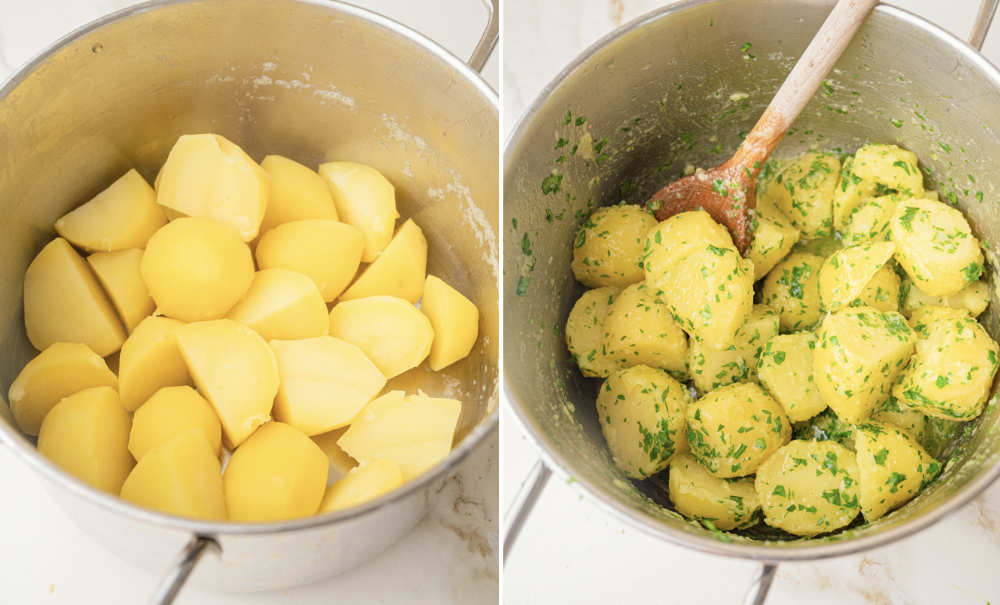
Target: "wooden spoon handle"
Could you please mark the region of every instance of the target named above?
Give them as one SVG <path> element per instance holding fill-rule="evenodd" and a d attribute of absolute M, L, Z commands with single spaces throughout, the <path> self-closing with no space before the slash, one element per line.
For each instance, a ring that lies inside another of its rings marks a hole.
<path fill-rule="evenodd" d="M 766 110 L 731 160 L 726 164 L 743 166 L 756 179 L 763 164 L 777 146 L 784 134 L 816 92 L 867 17 L 879 0 L 839 0 L 774 97 Z"/>

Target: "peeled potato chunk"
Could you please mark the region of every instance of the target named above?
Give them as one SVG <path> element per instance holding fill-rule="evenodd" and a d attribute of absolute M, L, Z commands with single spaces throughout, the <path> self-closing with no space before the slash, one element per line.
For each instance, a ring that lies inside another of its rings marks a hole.
<path fill-rule="evenodd" d="M 279 382 L 277 366 L 273 353 L 264 340 L 250 328 L 228 319 L 186 324 L 175 331 L 178 348 L 200 393 L 211 403 L 220 419 L 227 448 L 234 448 L 248 438 L 255 429 L 269 420 L 273 402 L 278 390 Z"/>
<path fill-rule="evenodd" d="M 280 384 L 274 406 L 275 418 L 296 428 L 309 435 L 318 435 L 347 425 L 384 387 L 386 378 L 358 346 L 329 336 L 300 340 L 273 340 L 270 344 L 277 362 Z"/>
<path fill-rule="evenodd" d="M 172 515 L 210 520 L 225 520 L 227 515 L 220 461 L 201 431 L 193 429 L 181 433 L 152 449 L 141 458 L 122 485 L 120 497 L 135 504 Z"/>
<path fill-rule="evenodd" d="M 155 233 L 148 243 L 140 266 L 143 279 L 161 314 L 184 321 L 201 321 L 223 317 L 248 290 L 253 280 L 254 266 L 249 247 L 239 239 L 233 231 L 218 221 L 197 217 L 184 217 L 173 221 Z"/>
<path fill-rule="evenodd" d="M 300 339 L 326 335 L 329 326 L 328 313 L 325 302 L 314 282 L 306 275 L 286 269 L 264 269 L 256 273 L 249 289 L 242 299 L 231 309 L 227 317 L 252 328 L 266 340 L 277 339 Z"/>
<path fill-rule="evenodd" d="M 261 162 L 261 168 L 271 176 L 270 196 L 260 228 L 261 234 L 277 225 L 297 220 L 312 219 L 322 219 L 339 220 L 328 185 L 318 173 L 299 163 L 278 155 L 268 155 Z"/>
<path fill-rule="evenodd" d="M 782 218 L 765 217 L 759 211 L 755 220 L 756 226 L 748 257 L 754 264 L 754 278 L 756 282 L 765 277 L 770 270 L 788 254 L 801 237 L 801 232 Z"/>
<path fill-rule="evenodd" d="M 743 326 L 735 333 L 730 347 L 723 350 L 713 350 L 697 340 L 691 343 L 690 352 L 688 359 L 688 369 L 695 387 L 703 392 L 707 392 L 716 388 L 751 378 L 756 374 L 759 360 L 766 343 L 779 333 L 779 315 L 768 306 L 757 304 L 753 309 Z"/>
<path fill-rule="evenodd" d="M 364 241 L 361 231 L 350 225 L 330 220 L 301 220 L 282 224 L 265 233 L 258 242 L 255 252 L 260 269 L 282 268 L 299 272 L 308 276 L 313 280 L 326 302 L 332 301 L 340 295 L 353 278 L 360 264 Z"/>
<path fill-rule="evenodd" d="M 99 252 L 88 256 L 87 261 L 110 299 L 129 332 L 143 319 L 152 314 L 155 309 L 155 303 L 149 294 L 140 271 L 140 265 L 144 250 L 133 248 L 112 252 Z"/>
<path fill-rule="evenodd" d="M 592 213 L 574 237 L 572 270 L 577 280 L 590 287 L 618 286 L 623 287 L 643 280 L 644 274 L 640 260 L 643 254 L 647 233 L 657 225 L 656 219 L 647 211 L 636 205 L 618 205 L 598 209 Z"/>
<path fill-rule="evenodd" d="M 896 246 L 891 242 L 872 242 L 842 249 L 825 260 L 819 274 L 819 285 L 823 308 L 835 312 L 858 298 L 872 279 L 893 255 Z"/>
<path fill-rule="evenodd" d="M 757 371 L 760 382 L 785 411 L 791 422 L 800 422 L 810 419 L 828 407 L 817 390 L 813 376 L 813 352 L 816 341 L 815 335 L 810 332 L 795 333 L 775 336 L 768 341 L 760 357 L 760 361 Z"/>
<path fill-rule="evenodd" d="M 332 469 L 341 475 L 345 475 L 358 465 L 357 461 L 350 457 L 337 443 L 346 431 L 348 427 L 343 427 L 322 434 L 313 436 L 312 439 L 323 451 L 327 456 L 330 462 Z"/>
<path fill-rule="evenodd" d="M 600 350 L 603 355 L 612 358 L 623 367 L 641 364 L 666 370 L 681 378 L 687 374 L 688 339 L 686 334 L 672 317 L 662 292 L 642 282 L 627 287 L 619 293 L 608 310 L 602 326 L 598 324 L 593 327 L 603 332 L 603 345 Z"/>
<path fill-rule="evenodd" d="M 345 476 L 328 487 L 320 507 L 319 513 L 332 512 L 356 506 L 385 494 L 403 484 L 403 475 L 398 465 L 390 460 L 375 460 L 364 465 L 353 468 Z"/>
<path fill-rule="evenodd" d="M 901 281 L 899 276 L 890 265 L 886 263 L 875 274 L 852 304 L 864 304 L 883 312 L 894 311 L 899 311 Z"/>
<path fill-rule="evenodd" d="M 908 316 L 912 315 L 915 311 L 924 306 L 941 306 L 968 310 L 973 317 L 977 317 L 982 314 L 990 303 L 990 296 L 989 287 L 984 281 L 975 281 L 964 288 L 957 294 L 947 297 L 933 296 L 925 293 L 907 278 L 901 285 L 903 304 L 902 312 Z"/>
<path fill-rule="evenodd" d="M 469 355 L 478 337 L 479 312 L 475 304 L 458 291 L 436 276 L 428 275 L 423 286 L 423 299 L 421 303 L 421 310 L 429 319 L 434 332 L 434 338 L 428 360 L 430 368 L 434 371 L 439 371 Z"/>
<path fill-rule="evenodd" d="M 423 294 L 427 260 L 427 242 L 421 228 L 410 218 L 403 225 L 380 255 L 367 267 L 361 273 L 353 284 L 339 297 L 342 301 L 378 295 L 396 296 L 415 304 Z"/>
<path fill-rule="evenodd" d="M 260 522 L 305 517 L 316 513 L 325 492 L 329 465 L 326 455 L 315 443 L 299 430 L 279 422 L 267 422 L 236 449 L 228 463 L 223 476 L 226 502 L 230 520 L 238 522 Z"/>
<path fill-rule="evenodd" d="M 566 321 L 565 336 L 568 350 L 584 376 L 591 377 L 607 377 L 616 370 L 626 366 L 620 358 L 611 356 L 605 345 L 605 332 L 604 325 L 615 300 L 621 291 L 612 285 L 585 291 L 574 304 Z"/>
<path fill-rule="evenodd" d="M 156 193 L 136 170 L 132 169 L 92 199 L 57 220 L 54 226 L 57 233 L 75 245 L 90 251 L 114 251 L 132 248 L 142 248 L 155 231 L 167 223 L 161 207 L 156 202 Z"/>
<path fill-rule="evenodd" d="M 394 187 L 380 172 L 370 166 L 352 162 L 329 162 L 319 166 L 319 173 L 327 181 L 340 219 L 360 230 L 364 237 L 364 249 L 361 260 L 365 262 L 373 262 L 392 240 L 396 218 L 399 216 L 396 206 Z"/>
<path fill-rule="evenodd" d="M 11 384 L 8 395 L 11 411 L 19 429 L 29 435 L 37 435 L 46 414 L 63 398 L 88 388 L 101 386 L 118 387 L 118 381 L 107 365 L 105 361 L 84 344 L 76 343 L 53 343 L 24 366 Z"/>
<path fill-rule="evenodd" d="M 690 518 L 708 520 L 718 529 L 727 531 L 751 524 L 756 520 L 756 514 L 760 507 L 752 478 L 724 479 L 714 477 L 689 454 L 678 454 L 670 461 L 669 482 L 669 492 L 671 500 L 678 512 Z"/>
<path fill-rule="evenodd" d="M 140 322 L 131 333 L 122 346 L 119 362 L 119 390 L 122 402 L 126 410 L 134 411 L 162 387 L 189 385 L 193 383 L 177 344 L 175 332 L 177 328 L 184 326 L 183 322 L 165 317 L 151 316 Z"/>
<path fill-rule="evenodd" d="M 942 467 L 908 434 L 899 428 L 885 423 L 870 422 L 857 426 L 857 463 L 860 473 L 860 497 L 861 509 L 866 521 L 874 521 L 908 501 L 937 477 Z"/>
<path fill-rule="evenodd" d="M 221 425 L 211 405 L 192 388 L 187 385 L 161 388 L 151 398 L 135 411 L 128 446 L 134 458 L 141 461 L 146 453 L 193 429 L 198 430 L 217 457 L 221 451 Z"/>
<path fill-rule="evenodd" d="M 821 313 L 821 303 L 819 283 L 823 258 L 814 254 L 803 252 L 793 252 L 775 266 L 765 279 L 762 290 L 762 302 L 779 313 L 781 332 L 791 332 L 809 328 L 819 320 Z"/>
<path fill-rule="evenodd" d="M 419 365 L 429 355 L 434 337 L 430 320 L 414 306 L 404 299 L 387 296 L 376 296 L 367 298 L 341 302 L 334 306 L 330 313 L 330 335 L 357 345 L 388 379 Z"/>
<path fill-rule="evenodd" d="M 86 389 L 64 398 L 49 411 L 41 425 L 37 445 L 39 452 L 70 474 L 93 487 L 117 495 L 123 483 L 134 465 L 134 460 L 128 450 L 128 439 L 131 422 L 130 416 L 122 406 L 114 389 L 108 386 L 100 386 Z"/>
<path fill-rule="evenodd" d="M 369 403 L 355 419 L 338 443 L 349 455 L 364 465 L 379 460 L 389 460 L 399 465 L 404 482 L 413 479 L 445 458 L 451 449 L 458 418 L 461 412 L 461 402 L 451 399 L 433 398 L 423 394 L 405 396 L 402 391 L 392 391 Z"/>
<path fill-rule="evenodd" d="M 247 243 L 257 237 L 268 203 L 270 188 L 270 176 L 239 147 L 222 136 L 213 134 L 181 135 L 173 146 L 157 178 L 157 201 L 160 205 L 177 211 L 187 216 L 214 219 L 230 227 Z"/>

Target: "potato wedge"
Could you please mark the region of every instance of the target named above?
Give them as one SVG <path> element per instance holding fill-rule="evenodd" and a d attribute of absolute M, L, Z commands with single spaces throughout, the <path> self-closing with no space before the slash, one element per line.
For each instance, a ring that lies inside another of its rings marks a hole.
<path fill-rule="evenodd" d="M 161 388 L 134 413 L 128 445 L 129 450 L 135 459 L 140 461 L 150 451 L 193 429 L 198 431 L 217 457 L 221 452 L 221 424 L 214 410 L 208 402 L 192 388 L 187 385 Z"/>
<path fill-rule="evenodd" d="M 762 302 L 779 313 L 781 332 L 791 332 L 808 329 L 820 319 L 821 303 L 819 279 L 823 258 L 817 255 L 805 252 L 793 252 L 775 266 L 765 279 L 762 288 Z"/>
<path fill-rule="evenodd" d="M 258 242 L 255 254 L 260 269 L 282 268 L 299 272 L 308 276 L 313 280 L 326 302 L 335 300 L 351 282 L 359 266 L 364 243 L 362 233 L 351 225 L 329 220 L 301 220 L 282 224 L 265 233 Z"/>
<path fill-rule="evenodd" d="M 820 413 L 828 407 L 816 388 L 813 376 L 813 352 L 816 341 L 815 335 L 809 331 L 775 336 L 768 341 L 761 355 L 757 373 L 761 384 L 782 407 L 792 423 L 805 421 Z"/>
<path fill-rule="evenodd" d="M 155 310 L 155 303 L 150 296 L 141 274 L 140 265 L 144 250 L 134 248 L 110 252 L 98 252 L 87 257 L 87 261 L 115 308 L 127 331 L 131 332 L 136 325 Z"/>
<path fill-rule="evenodd" d="M 194 384 L 177 346 L 175 331 L 185 323 L 165 317 L 152 316 L 145 319 L 137 325 L 122 346 L 119 362 L 119 390 L 123 406 L 129 411 L 134 411 L 162 387 L 190 385 Z"/>
<path fill-rule="evenodd" d="M 260 228 L 260 234 L 278 225 L 297 220 L 312 219 L 339 220 L 328 185 L 318 173 L 295 161 L 278 155 L 267 155 L 259 166 L 271 176 L 270 196 Z"/>
<path fill-rule="evenodd" d="M 789 223 L 782 219 L 771 218 L 758 213 L 756 219 L 756 227 L 748 257 L 754 264 L 754 280 L 758 281 L 766 276 L 769 271 L 788 254 L 801 237 L 801 232 Z"/>
<path fill-rule="evenodd" d="M 423 299 L 421 303 L 421 310 L 429 319 L 434 333 L 434 337 L 427 363 L 433 371 L 439 371 L 468 356 L 474 346 L 478 336 L 479 320 L 479 311 L 475 304 L 458 291 L 436 276 L 428 274 L 423 287 Z"/>
<path fill-rule="evenodd" d="M 319 165 L 319 173 L 328 183 L 340 220 L 357 228 L 363 234 L 364 246 L 361 261 L 372 263 L 387 246 L 392 238 L 396 219 L 399 215 L 396 206 L 394 187 L 383 175 L 371 166 L 352 162 L 330 162 Z"/>
<path fill-rule="evenodd" d="M 156 202 L 156 193 L 136 170 L 132 169 L 118 179 L 111 185 L 89 201 L 58 219 L 54 226 L 57 233 L 76 246 L 91 251 L 113 251 L 144 247 L 151 235 L 167 222 L 162 209 Z"/>
<path fill-rule="evenodd" d="M 622 287 L 644 280 L 644 272 L 640 261 L 643 255 L 647 233 L 657 225 L 656 219 L 648 212 L 636 205 L 622 205 L 602 208 L 595 211 L 580 228 L 574 240 L 572 270 L 577 280 L 589 287 L 617 286 Z"/>
<path fill-rule="evenodd" d="M 602 343 L 595 347 L 603 357 L 611 358 L 621 367 L 641 364 L 666 370 L 676 377 L 684 378 L 687 374 L 688 337 L 671 315 L 662 292 L 654 289 L 643 282 L 627 286 L 615 299 L 601 325 L 597 324 L 584 329 L 604 331 Z"/>
<path fill-rule="evenodd" d="M 942 466 L 928 454 L 912 437 L 897 427 L 885 423 L 869 422 L 857 426 L 857 463 L 860 474 L 860 497 L 861 509 L 866 521 L 874 521 L 913 498 L 921 490 L 935 479 L 940 472 Z"/>
<path fill-rule="evenodd" d="M 362 504 L 389 492 L 403 484 L 403 477 L 398 465 L 390 460 L 378 460 L 353 468 L 345 476 L 329 486 L 320 506 L 319 513 L 326 513 L 341 510 Z"/>
<path fill-rule="evenodd" d="M 892 242 L 870 242 L 842 249 L 825 260 L 819 273 L 819 287 L 823 308 L 834 312 L 848 305 L 858 298 L 875 275 L 892 257 L 895 247 Z"/>
<path fill-rule="evenodd" d="M 366 298 L 340 302 L 330 312 L 330 335 L 358 346 L 371 360 L 387 379 L 391 378 L 419 365 L 429 355 L 434 337 L 434 331 L 428 318 L 413 305 L 404 299 L 387 296 L 376 296 Z"/>
<path fill-rule="evenodd" d="M 314 281 L 304 274 L 289 270 L 276 268 L 257 271 L 250 287 L 244 296 L 228 313 L 228 318 L 248 326 L 260 334 L 265 340 L 280 339 L 288 340 L 310 338 L 325 335 L 329 329 L 328 309 Z"/>
<path fill-rule="evenodd" d="M 352 285 L 340 295 L 340 300 L 349 300 L 379 295 L 397 296 L 415 304 L 423 294 L 427 260 L 427 242 L 421 228 L 410 218 L 400 228 L 384 250 L 370 265 L 363 269 Z"/>
<path fill-rule="evenodd" d="M 670 461 L 669 482 L 669 492 L 671 500 L 678 512 L 689 518 L 709 520 L 717 529 L 727 531 L 753 523 L 757 517 L 756 513 L 760 510 L 760 503 L 754 488 L 753 478 L 723 479 L 712 476 L 694 457 L 688 454 L 678 454 Z"/>

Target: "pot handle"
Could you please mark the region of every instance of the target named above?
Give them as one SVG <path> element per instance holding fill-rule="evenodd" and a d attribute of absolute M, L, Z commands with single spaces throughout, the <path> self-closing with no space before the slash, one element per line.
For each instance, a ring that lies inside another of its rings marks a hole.
<path fill-rule="evenodd" d="M 777 569 L 777 564 L 766 563 L 761 566 L 759 571 L 748 588 L 743 601 L 743 605 L 764 605 L 774 579 Z"/>
<path fill-rule="evenodd" d="M 521 530 L 551 476 L 551 471 L 540 458 L 534 464 L 515 495 L 513 503 L 504 515 L 505 519 L 503 551 L 503 560 L 505 564 Z"/>
<path fill-rule="evenodd" d="M 981 50 L 999 4 L 1000 0 L 982 0 L 979 9 L 976 20 L 968 39 L 968 43 L 977 50 Z"/>
<path fill-rule="evenodd" d="M 213 539 L 201 536 L 192 536 L 191 540 L 184 547 L 166 576 L 161 581 L 150 601 L 150 605 L 171 605 L 184 585 L 195 566 L 210 547 L 219 552 L 219 546 Z"/>
<path fill-rule="evenodd" d="M 499 36 L 499 0 L 482 0 L 488 12 L 488 19 L 487 24 L 481 37 L 468 60 L 466 62 L 470 67 L 478 72 L 481 72 L 490 56 L 493 52 L 498 42 Z"/>

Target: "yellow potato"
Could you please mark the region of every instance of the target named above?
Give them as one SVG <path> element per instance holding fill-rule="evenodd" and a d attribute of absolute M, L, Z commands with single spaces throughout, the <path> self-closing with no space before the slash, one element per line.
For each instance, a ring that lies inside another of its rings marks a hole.
<path fill-rule="evenodd" d="M 140 271 L 140 265 L 144 250 L 135 248 L 111 252 L 100 252 L 92 254 L 86 259 L 110 299 L 129 333 L 143 319 L 152 314 L 155 309 L 155 304 L 148 292 Z"/>
<path fill-rule="evenodd" d="M 609 355 L 604 344 L 605 321 L 620 290 L 616 287 L 609 286 L 586 291 L 578 299 L 569 313 L 565 329 L 565 336 L 568 350 L 584 376 L 591 377 L 606 377 L 619 368 L 625 367 L 621 360 Z"/>
<path fill-rule="evenodd" d="M 386 378 L 360 348 L 351 343 L 328 336 L 297 340 L 273 340 L 269 343 L 277 361 L 280 384 L 274 406 L 275 418 L 300 430 L 308 435 L 318 435 L 347 425 L 384 387 Z"/>
<path fill-rule="evenodd" d="M 201 431 L 196 429 L 183 432 L 152 449 L 140 459 L 121 487 L 120 497 L 137 505 L 172 515 L 207 520 L 225 520 L 227 516 L 221 469 L 217 454 L 206 441 Z"/>
<path fill-rule="evenodd" d="M 908 196 L 918 196 L 923 194 L 923 177 L 919 169 L 917 156 L 912 152 L 903 149 L 895 145 L 879 144 L 869 144 L 859 148 L 854 157 L 854 172 L 862 181 L 880 186 L 884 189 L 893 190 Z"/>
<path fill-rule="evenodd" d="M 230 520 L 238 522 L 262 522 L 305 517 L 316 513 L 325 491 L 329 465 L 326 455 L 313 441 L 297 429 L 278 422 L 267 422 L 235 450 L 223 474 L 225 497 Z"/>
<path fill-rule="evenodd" d="M 612 358 L 621 368 L 641 364 L 666 370 L 681 378 L 687 374 L 688 339 L 685 333 L 673 318 L 661 292 L 654 290 L 643 282 L 629 285 L 614 300 L 603 323 L 603 347 L 600 353 Z"/>
<path fill-rule="evenodd" d="M 664 290 L 673 284 L 661 280 L 669 270 L 689 255 L 710 245 L 720 248 L 733 248 L 732 240 L 726 228 L 715 222 L 708 213 L 702 210 L 678 213 L 649 230 L 644 245 L 641 263 L 645 273 L 645 281 Z"/>
<path fill-rule="evenodd" d="M 8 394 L 11 411 L 19 429 L 29 435 L 37 435 L 45 415 L 63 398 L 88 388 L 101 386 L 118 387 L 118 381 L 104 360 L 85 345 L 78 343 L 53 343 L 24 366 L 11 384 Z"/>
<path fill-rule="evenodd" d="M 378 460 L 388 460 L 397 463 L 406 482 L 418 476 L 445 458 L 451 449 L 455 430 L 462 406 L 458 400 L 430 397 L 422 393 L 406 396 L 400 391 L 391 391 L 369 403 L 356 418 L 338 442 L 342 449 L 364 466 Z"/>
<path fill-rule="evenodd" d="M 56 238 L 42 249 L 27 268 L 24 279 L 23 292 L 25 324 L 29 340 L 36 349 L 43 350 L 55 342 L 77 342 L 85 344 L 101 357 L 109 356 L 120 348 L 127 335 L 117 314 L 88 265 L 63 238 Z"/>
<path fill-rule="evenodd" d="M 892 425 L 902 429 L 919 443 L 924 444 L 931 436 L 930 418 L 917 409 L 902 404 L 894 397 L 890 397 L 877 406 L 871 417 L 873 421 Z"/>
<path fill-rule="evenodd" d="M 436 276 L 428 275 L 423 286 L 423 297 L 420 310 L 429 318 L 434 333 L 434 337 L 427 363 L 433 371 L 439 371 L 468 356 L 474 346 L 478 336 L 479 312 L 475 304 L 458 291 Z"/>
<path fill-rule="evenodd" d="M 144 247 L 150 236 L 167 222 L 162 209 L 156 202 L 156 193 L 133 168 L 92 199 L 57 220 L 54 226 L 58 234 L 75 245 L 90 251 L 112 251 Z"/>
<path fill-rule="evenodd" d="M 363 234 L 364 246 L 361 261 L 372 263 L 387 246 L 392 238 L 396 219 L 399 215 L 396 206 L 394 187 L 382 174 L 372 167 L 354 162 L 329 162 L 319 166 L 319 173 L 328 183 L 340 220 L 357 228 Z"/>
<path fill-rule="evenodd" d="M 835 312 L 858 298 L 875 275 L 892 257 L 895 247 L 891 242 L 871 242 L 842 249 L 827 258 L 820 269 L 819 282 L 820 294 L 823 308 Z"/>
<path fill-rule="evenodd" d="M 857 426 L 857 462 L 859 469 L 861 510 L 866 521 L 872 522 L 908 501 L 936 478 L 942 467 L 912 437 L 899 428 L 884 423 L 870 422 Z"/>
<path fill-rule="evenodd" d="M 894 195 L 866 198 L 856 207 L 843 227 L 843 240 L 846 245 L 853 245 L 871 241 L 884 241 L 889 239 L 889 224 L 898 203 L 899 197 Z"/>
<path fill-rule="evenodd" d="M 615 286 L 622 287 L 643 280 L 644 274 L 640 261 L 645 246 L 647 233 L 658 223 L 650 213 L 635 205 L 618 205 L 599 209 L 590 216 L 578 232 L 574 240 L 573 257 L 571 268 L 577 280 L 590 287 Z"/>
<path fill-rule="evenodd" d="M 283 224 L 265 233 L 258 242 L 255 254 L 260 269 L 282 268 L 303 273 L 312 279 L 326 302 L 332 301 L 340 295 L 353 278 L 360 264 L 364 241 L 361 231 L 350 225 L 330 220 L 301 220 Z"/>
<path fill-rule="evenodd" d="M 181 321 L 151 315 L 138 324 L 122 346 L 119 362 L 119 390 L 123 406 L 129 411 L 134 411 L 161 388 L 171 386 L 180 386 L 193 384 L 185 363 L 177 346 L 175 330 L 184 325 Z"/>
<path fill-rule="evenodd" d="M 844 230 L 856 208 L 861 204 L 863 199 L 871 196 L 875 189 L 875 183 L 870 181 L 863 181 L 854 171 L 854 157 L 848 157 L 843 160 L 838 184 L 834 191 L 832 209 L 834 225 L 837 230 Z"/>
<path fill-rule="evenodd" d="M 409 218 L 400 228 L 388 245 L 374 261 L 364 269 L 350 287 L 339 296 L 342 301 L 379 295 L 397 296 L 415 304 L 423 294 L 427 260 L 427 242 L 421 228 Z"/>
<path fill-rule="evenodd" d="M 752 478 L 724 479 L 714 477 L 689 454 L 677 454 L 670 461 L 669 488 L 670 499 L 677 511 L 689 518 L 709 521 L 718 529 L 727 531 L 752 524 L 756 521 L 756 513 L 760 507 Z"/>
<path fill-rule="evenodd" d="M 875 274 L 852 304 L 860 304 L 869 306 L 883 312 L 892 311 L 899 311 L 901 279 L 889 263 L 880 268 Z"/>
<path fill-rule="evenodd" d="M 277 155 L 267 155 L 259 166 L 271 176 L 270 196 L 260 228 L 260 234 L 280 224 L 298 220 L 311 219 L 323 219 L 338 220 L 336 209 L 327 183 L 319 174 L 303 165 L 287 158 Z"/>
<path fill-rule="evenodd" d="M 757 373 L 761 384 L 782 407 L 792 423 L 801 422 L 817 415 L 828 407 L 815 386 L 813 375 L 813 352 L 816 341 L 815 335 L 809 331 L 776 336 L 768 340 L 761 355 Z"/>
<path fill-rule="evenodd" d="M 967 310 L 974 318 L 982 314 L 990 303 L 990 296 L 989 287 L 984 281 L 975 281 L 964 288 L 957 294 L 947 297 L 933 296 L 926 293 L 907 279 L 901 285 L 903 304 L 902 312 L 909 317 L 918 309 L 924 306 L 942 306 Z"/>
<path fill-rule="evenodd" d="M 223 317 L 247 291 L 253 279 L 254 266 L 249 247 L 226 225 L 212 219 L 197 217 L 185 217 L 172 221 L 155 233 L 148 243 L 140 267 L 143 279 L 161 314 L 184 321 L 201 321 Z"/>
<path fill-rule="evenodd" d="M 375 296 L 362 299 L 341 302 L 334 306 L 330 313 L 330 335 L 358 346 L 371 360 L 387 379 L 391 378 L 419 365 L 429 355 L 434 337 L 434 332 L 429 319 L 413 305 L 404 299 L 388 296 Z"/>
<path fill-rule="evenodd" d="M 348 427 L 344 427 L 321 434 L 313 436 L 312 439 L 323 451 L 327 456 L 333 470 L 341 476 L 345 475 L 358 465 L 357 461 L 350 457 L 337 443 L 346 431 Z"/>
<path fill-rule="evenodd" d="M 778 219 L 768 217 L 759 212 L 755 219 L 755 230 L 748 257 L 754 263 L 754 278 L 756 282 L 765 277 L 771 269 L 787 255 L 799 240 L 801 236 L 800 232 L 783 218 Z"/>
<path fill-rule="evenodd" d="M 268 204 L 271 177 L 238 146 L 221 136 L 213 134 L 181 135 L 173 146 L 157 178 L 157 203 L 191 217 L 202 217 L 216 220 L 232 228 L 245 243 L 256 238 Z"/>
<path fill-rule="evenodd" d="M 750 315 L 734 336 L 730 347 L 724 350 L 714 350 L 698 341 L 692 342 L 688 359 L 688 368 L 694 384 L 703 393 L 732 383 L 749 379 L 756 374 L 759 359 L 766 343 L 779 333 L 779 315 L 767 305 L 755 305 Z"/>
<path fill-rule="evenodd" d="M 785 165 L 773 181 L 780 186 L 771 189 L 778 207 L 795 227 L 800 230 L 803 236 L 810 239 L 828 236 L 832 233 L 832 208 L 834 191 L 838 182 L 841 168 L 840 162 L 835 156 L 816 152 L 808 152 Z"/>
<path fill-rule="evenodd" d="M 39 452 L 65 471 L 91 486 L 113 494 L 118 494 L 123 483 L 135 463 L 127 447 L 131 421 L 130 416 L 122 406 L 114 389 L 108 386 L 100 386 L 86 389 L 64 398 L 49 411 L 41 425 L 37 445 Z"/>
<path fill-rule="evenodd" d="M 269 420 L 273 402 L 278 390 L 279 381 L 276 361 L 270 348 L 258 334 L 246 326 L 227 319 L 188 324 L 175 329 L 177 345 L 199 392 L 212 404 L 221 422 L 226 446 L 232 449 L 244 441 L 255 429 Z"/>
<path fill-rule="evenodd" d="M 192 388 L 188 386 L 175 386 L 160 389 L 134 413 L 128 447 L 135 460 L 142 460 L 147 453 L 186 432 L 195 429 L 201 434 L 216 456 L 221 453 L 221 425 L 211 405 Z"/>
<path fill-rule="evenodd" d="M 821 312 L 820 284 L 820 273 L 824 258 L 814 254 L 802 252 L 793 252 L 775 266 L 765 279 L 762 289 L 762 302 L 779 313 L 780 327 L 783 332 L 792 332 L 810 328 L 819 320 Z"/>
<path fill-rule="evenodd" d="M 289 270 L 276 268 L 258 271 L 245 295 L 228 313 L 228 318 L 248 326 L 258 332 L 265 340 L 278 339 L 299 339 L 321 336 L 327 333 L 329 324 L 327 307 L 314 281 L 304 274 Z"/>
<path fill-rule="evenodd" d="M 389 460 L 375 460 L 364 465 L 353 468 L 345 476 L 329 486 L 320 506 L 319 513 L 325 513 L 332 512 L 352 507 L 374 499 L 397 488 L 403 484 L 403 477 L 399 465 Z"/>

